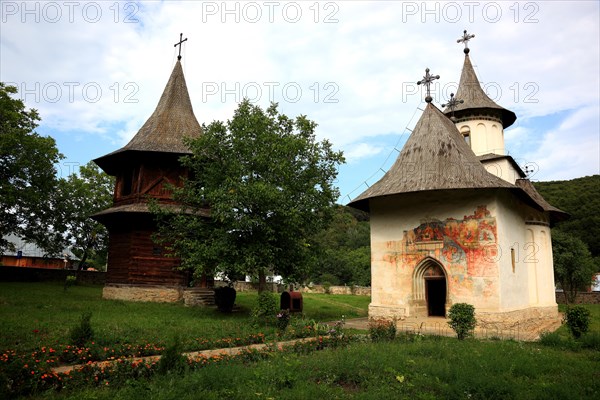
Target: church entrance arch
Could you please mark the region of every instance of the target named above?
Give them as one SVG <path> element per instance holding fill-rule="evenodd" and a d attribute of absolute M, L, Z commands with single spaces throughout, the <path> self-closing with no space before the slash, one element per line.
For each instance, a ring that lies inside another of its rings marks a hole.
<path fill-rule="evenodd" d="M 413 278 L 413 296 L 415 301 L 426 304 L 426 316 L 438 316 L 445 317 L 446 313 L 447 291 L 447 281 L 445 272 L 443 266 L 435 259 L 428 257 L 419 263 L 415 270 Z"/>

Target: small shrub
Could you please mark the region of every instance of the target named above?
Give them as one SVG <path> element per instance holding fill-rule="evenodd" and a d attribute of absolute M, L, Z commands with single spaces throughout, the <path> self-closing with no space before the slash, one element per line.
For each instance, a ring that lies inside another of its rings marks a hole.
<path fill-rule="evenodd" d="M 257 302 L 257 306 L 252 310 L 252 315 L 256 322 L 260 322 L 268 324 L 275 324 L 276 315 L 278 314 L 277 299 L 275 295 L 270 292 L 264 291 L 259 294 Z"/>
<path fill-rule="evenodd" d="M 277 320 L 276 324 L 277 328 L 280 333 L 284 333 L 286 330 L 290 322 L 290 315 L 289 310 L 281 310 L 276 316 Z"/>
<path fill-rule="evenodd" d="M 369 335 L 370 339 L 374 342 L 390 341 L 395 339 L 397 330 L 396 325 L 396 320 L 371 320 L 369 323 Z"/>
<path fill-rule="evenodd" d="M 77 281 L 77 277 L 73 275 L 69 275 L 67 276 L 66 276 L 63 289 L 66 291 L 72 286 L 76 285 Z"/>
<path fill-rule="evenodd" d="M 94 334 L 91 323 L 92 312 L 84 312 L 81 317 L 79 324 L 70 329 L 70 342 L 74 345 L 80 347 L 84 347 L 86 343 L 90 342 L 93 338 Z"/>
<path fill-rule="evenodd" d="M 448 317 L 450 320 L 448 323 L 451 328 L 455 331 L 459 340 L 462 340 L 471 335 L 477 323 L 475 316 L 475 310 L 472 305 L 465 303 L 457 303 L 451 307 L 448 313 Z"/>
<path fill-rule="evenodd" d="M 554 332 L 549 332 L 545 331 L 540 334 L 539 342 L 544 345 L 546 346 L 560 348 L 563 344 L 563 342 L 560 336 L 556 331 Z"/>
<path fill-rule="evenodd" d="M 582 306 L 575 306 L 567 309 L 565 315 L 564 320 L 571 333 L 575 339 L 580 338 L 582 334 L 586 333 L 589 329 L 590 319 L 591 319 L 589 310 Z"/>
<path fill-rule="evenodd" d="M 184 371 L 187 365 L 188 360 L 186 356 L 182 354 L 181 343 L 178 337 L 175 337 L 170 345 L 167 346 L 163 352 L 157 364 L 157 372 L 161 374 L 165 374 L 169 372 L 180 372 Z"/>
<path fill-rule="evenodd" d="M 345 317 L 343 314 L 340 320 L 335 322 L 333 326 L 327 331 L 327 334 L 333 339 L 341 339 L 344 335 Z"/>
<path fill-rule="evenodd" d="M 581 336 L 581 347 L 599 351 L 600 351 L 600 333 L 594 332 L 589 332 Z"/>

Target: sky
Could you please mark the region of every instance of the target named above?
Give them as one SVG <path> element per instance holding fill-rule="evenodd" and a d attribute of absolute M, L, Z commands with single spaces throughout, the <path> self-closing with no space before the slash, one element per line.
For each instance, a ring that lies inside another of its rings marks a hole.
<path fill-rule="evenodd" d="M 425 94 L 417 84 L 427 68 L 440 77 L 432 87 L 433 104 L 440 108 L 456 90 L 464 60 L 463 45 L 457 42 L 465 29 L 476 36 L 469 43 L 471 61 L 484 89 L 496 103 L 517 113 L 517 122 L 505 131 L 505 150 L 521 165 L 534 169 L 529 178 L 540 181 L 571 179 L 600 173 L 600 3 L 596 1 L 459 1 L 455 2 L 387 1 L 20 1 L 1 0 L 0 5 L 0 81 L 17 86 L 27 107 L 38 109 L 42 119 L 38 133 L 54 137 L 65 158 L 59 166 L 59 174 L 66 175 L 92 160 L 126 145 L 153 112 L 177 59 L 180 33 L 187 39 L 181 47 L 182 64 L 195 114 L 200 124 L 229 119 L 244 96 L 263 108 L 276 101 L 281 111 L 291 117 L 306 115 L 318 124 L 317 140 L 328 140 L 345 155 L 346 163 L 340 167 L 336 184 L 340 189 L 339 203 L 346 204 L 375 182 L 390 168 L 423 110 Z"/>

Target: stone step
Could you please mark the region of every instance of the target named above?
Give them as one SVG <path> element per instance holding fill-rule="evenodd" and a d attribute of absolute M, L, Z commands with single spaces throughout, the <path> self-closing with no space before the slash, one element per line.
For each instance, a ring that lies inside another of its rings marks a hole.
<path fill-rule="evenodd" d="M 212 306 L 215 304 L 214 299 L 214 290 L 207 288 L 188 288 L 190 289 L 185 289 L 183 297 L 184 299 L 184 304 L 187 306 Z"/>

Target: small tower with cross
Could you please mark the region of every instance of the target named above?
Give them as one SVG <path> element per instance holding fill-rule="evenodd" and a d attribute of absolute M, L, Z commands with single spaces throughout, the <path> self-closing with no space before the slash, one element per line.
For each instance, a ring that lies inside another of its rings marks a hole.
<path fill-rule="evenodd" d="M 470 57 L 469 42 L 476 36 L 464 30 L 462 36 L 455 42 L 464 44 L 464 63 L 456 95 L 443 105 L 445 114 L 450 117 L 476 155 L 488 159 L 507 158 L 504 141 L 504 130 L 515 122 L 516 116 L 513 112 L 497 104 L 484 91 L 474 70 Z M 494 169 L 500 177 L 512 183 L 524 175 L 516 163 L 511 163 L 505 160 L 500 167 Z"/>

